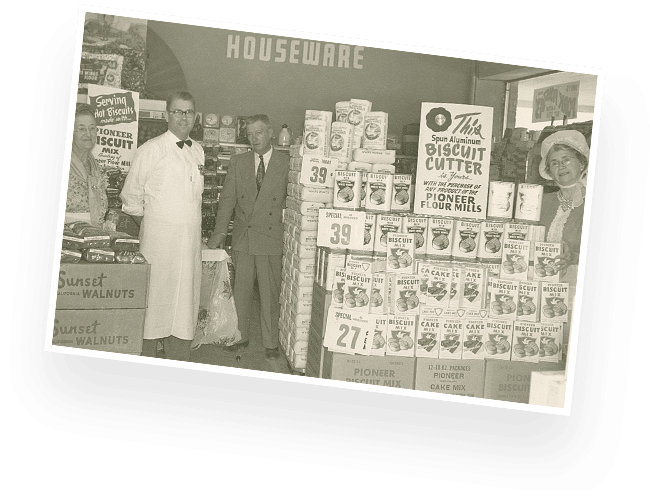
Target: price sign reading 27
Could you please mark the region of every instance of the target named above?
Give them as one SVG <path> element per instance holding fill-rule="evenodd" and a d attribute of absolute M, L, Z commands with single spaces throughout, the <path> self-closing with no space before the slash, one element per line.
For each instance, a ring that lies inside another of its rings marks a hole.
<path fill-rule="evenodd" d="M 348 311 L 333 307 L 329 307 L 326 330 L 323 345 L 333 352 L 340 352 L 350 354 L 358 354 L 369 355 L 372 343 L 369 326 L 369 318 L 367 313 L 363 313 Z"/>
<path fill-rule="evenodd" d="M 323 247 L 340 250 L 363 250 L 363 236 L 365 227 L 366 213 L 347 210 L 327 209 L 319 209 L 317 245 Z"/>

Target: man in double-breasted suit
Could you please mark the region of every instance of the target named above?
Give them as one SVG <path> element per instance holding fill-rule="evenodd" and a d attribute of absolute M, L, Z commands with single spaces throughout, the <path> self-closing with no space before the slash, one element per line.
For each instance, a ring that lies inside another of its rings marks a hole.
<path fill-rule="evenodd" d="M 208 243 L 209 248 L 223 247 L 229 222 L 234 210 L 234 222 L 232 238 L 232 254 L 235 271 L 234 296 L 242 342 L 225 349 L 234 350 L 249 346 L 249 319 L 255 278 L 257 278 L 260 294 L 262 339 L 267 359 L 277 358 L 279 354 L 278 324 L 280 313 L 280 295 L 283 236 L 282 212 L 286 201 L 289 166 L 289 157 L 272 149 L 271 142 L 273 132 L 267 115 L 253 115 L 246 120 L 247 135 L 253 151 L 232 157 L 219 199 L 219 205 L 214 231 Z"/>

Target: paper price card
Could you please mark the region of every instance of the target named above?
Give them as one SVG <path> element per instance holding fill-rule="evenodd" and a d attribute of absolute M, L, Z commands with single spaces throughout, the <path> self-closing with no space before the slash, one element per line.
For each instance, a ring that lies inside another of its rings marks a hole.
<path fill-rule="evenodd" d="M 319 210 L 318 227 L 317 245 L 323 247 L 342 250 L 359 250 L 363 249 L 365 224 L 366 216 L 365 212 L 359 212 L 343 210 L 329 209 L 323 209 Z"/>
<path fill-rule="evenodd" d="M 332 188 L 334 185 L 334 173 L 338 166 L 338 159 L 315 155 L 313 156 L 304 156 L 300 174 L 300 184 L 307 186 L 324 187 Z"/>
<path fill-rule="evenodd" d="M 369 315 L 366 313 L 360 313 L 334 308 L 329 308 L 326 330 L 323 345 L 331 351 L 352 354 L 358 354 L 369 355 L 372 345 L 372 339 L 369 324 Z"/>

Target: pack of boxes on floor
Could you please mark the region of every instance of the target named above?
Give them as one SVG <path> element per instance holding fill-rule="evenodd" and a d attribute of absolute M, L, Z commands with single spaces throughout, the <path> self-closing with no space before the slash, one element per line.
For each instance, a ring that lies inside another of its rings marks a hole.
<path fill-rule="evenodd" d="M 388 118 L 387 112 L 371 112 L 371 102 L 363 100 L 352 99 L 336 104 L 335 122 L 331 111 L 306 110 L 302 145 L 290 147 L 290 167 L 287 203 L 284 213 L 284 250 L 281 295 L 280 342 L 293 369 L 301 371 L 306 367 L 309 328 L 316 263 L 316 246 L 319 208 L 364 209 L 367 202 L 389 213 L 394 183 L 395 151 L 386 150 Z M 397 180 L 398 188 L 408 192 L 398 196 L 399 202 L 409 210 L 412 196 L 410 175 Z M 366 200 L 366 191 L 370 191 L 370 196 Z"/>

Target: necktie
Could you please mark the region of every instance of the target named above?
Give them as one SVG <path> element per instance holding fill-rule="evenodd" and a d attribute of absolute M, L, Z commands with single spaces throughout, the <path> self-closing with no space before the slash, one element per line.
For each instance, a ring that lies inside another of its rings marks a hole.
<path fill-rule="evenodd" d="M 183 149 L 184 145 L 186 144 L 191 147 L 192 143 L 192 141 L 188 139 L 188 140 L 183 141 L 183 140 L 176 142 L 177 146 L 181 149 Z"/>
<path fill-rule="evenodd" d="M 259 155 L 260 159 L 260 160 L 257 171 L 257 172 L 256 178 L 258 193 L 260 189 L 262 184 L 265 172 L 265 167 L 264 160 L 262 155 Z"/>

